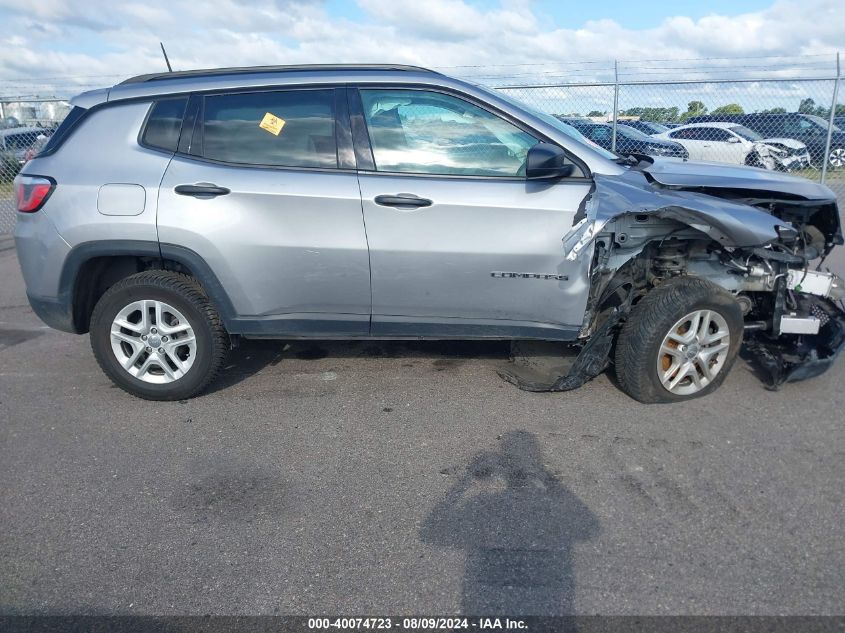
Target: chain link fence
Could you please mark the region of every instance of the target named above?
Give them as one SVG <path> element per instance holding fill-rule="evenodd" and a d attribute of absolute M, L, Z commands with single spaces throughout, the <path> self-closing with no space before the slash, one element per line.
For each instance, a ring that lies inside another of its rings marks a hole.
<path fill-rule="evenodd" d="M 462 68 L 444 70 L 487 84 L 562 120 L 590 140 L 617 153 L 684 157 L 786 172 L 828 184 L 845 204 L 845 96 L 841 95 L 838 55 L 835 65 L 819 61 L 766 59 L 758 61 L 721 60 L 706 72 L 700 63 L 684 66 L 660 64 L 631 66 L 631 62 L 597 66 L 598 62 L 572 63 L 564 69 L 533 65 L 528 73 L 510 69 L 498 74 L 467 75 Z M 45 98 L 0 97 L 0 235 L 13 232 L 16 212 L 12 180 L 21 167 L 44 144 L 70 109 L 67 99 L 55 97 Z M 0 80 L 0 96 L 7 89 Z M 749 72 L 766 78 L 751 79 Z M 566 82 L 567 78 L 590 80 Z M 731 78 L 720 80 L 714 73 Z"/>
<path fill-rule="evenodd" d="M 0 98 L 0 235 L 13 233 L 16 214 L 16 202 L 11 182 L 23 166 L 46 142 L 70 110 L 70 106 L 67 100 L 55 98 L 31 99 L 15 97 L 11 98 Z M 2 82 L 0 82 L 0 94 L 2 94 Z"/>

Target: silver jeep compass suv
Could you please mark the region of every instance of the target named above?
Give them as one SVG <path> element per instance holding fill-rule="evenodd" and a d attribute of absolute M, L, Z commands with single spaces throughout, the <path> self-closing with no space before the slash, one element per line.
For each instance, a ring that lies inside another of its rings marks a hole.
<path fill-rule="evenodd" d="M 38 156 L 26 164 L 15 183 L 18 201 L 17 248 L 31 306 L 48 325 L 68 332 L 89 333 L 94 353 L 104 372 L 123 389 L 143 398 L 167 400 L 192 397 L 211 383 L 231 346 L 243 338 L 427 338 L 539 339 L 572 343 L 571 369 L 543 384 L 515 370 L 502 375 L 526 389 L 564 390 L 578 386 L 613 363 L 622 389 L 643 402 L 675 401 L 706 394 L 723 382 L 744 339 L 775 385 L 817 374 L 829 366 L 845 342 L 841 279 L 821 270 L 820 261 L 843 240 L 835 197 L 827 187 L 767 170 L 638 156 L 617 156 L 594 145 L 566 124 L 494 92 L 420 67 L 358 65 L 239 68 L 146 75 L 76 97 L 72 111 Z"/>

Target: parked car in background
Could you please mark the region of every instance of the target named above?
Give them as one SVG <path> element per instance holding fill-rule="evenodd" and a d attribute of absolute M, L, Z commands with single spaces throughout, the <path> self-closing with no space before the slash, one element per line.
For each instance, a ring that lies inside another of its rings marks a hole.
<path fill-rule="evenodd" d="M 627 126 L 635 129 L 647 135 L 653 135 L 662 133 L 666 131 L 670 128 L 663 124 L 651 121 L 633 120 L 620 120 L 617 124 Z"/>
<path fill-rule="evenodd" d="M 48 137 L 52 134 L 53 130 L 49 128 L 31 127 L 18 127 L 0 130 L 0 152 L 11 154 L 18 163 L 22 165 L 26 162 L 25 155 L 27 151 L 40 136 Z"/>
<path fill-rule="evenodd" d="M 825 158 L 825 153 L 828 131 L 828 121 L 819 116 L 795 113 L 773 114 L 752 113 L 739 115 L 707 115 L 691 117 L 688 123 L 721 121 L 738 123 L 756 132 L 765 138 L 787 138 L 799 141 L 807 147 L 813 164 L 820 167 Z M 835 126 L 831 134 L 831 148 L 827 159 L 830 168 L 845 168 L 845 131 Z"/>
<path fill-rule="evenodd" d="M 617 125 L 617 135 L 615 151 L 621 155 L 636 154 L 643 154 L 651 156 L 661 156 L 681 158 L 688 158 L 689 154 L 681 144 L 672 141 L 649 136 L 629 126 Z M 574 128 L 587 138 L 607 150 L 612 149 L 613 126 L 609 124 L 595 123 L 574 118 L 563 117 L 561 120 Z"/>
<path fill-rule="evenodd" d="M 845 131 L 845 116 L 838 116 L 834 117 L 834 125 L 841 131 Z"/>
<path fill-rule="evenodd" d="M 736 123 L 722 122 L 695 123 L 679 127 L 657 135 L 656 138 L 676 141 L 687 149 L 691 158 L 696 159 L 760 167 L 771 170 L 778 169 L 789 171 L 810 165 L 811 160 L 805 144 L 788 138 L 773 138 L 765 139 L 754 131 Z"/>
<path fill-rule="evenodd" d="M 39 134 L 36 139 L 24 152 L 23 157 L 22 164 L 27 162 L 36 156 L 37 156 L 49 140 L 50 136 L 43 134 Z"/>

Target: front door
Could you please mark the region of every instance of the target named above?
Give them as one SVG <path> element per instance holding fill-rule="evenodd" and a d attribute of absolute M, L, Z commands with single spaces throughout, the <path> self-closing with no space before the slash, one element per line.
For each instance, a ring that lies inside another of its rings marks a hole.
<path fill-rule="evenodd" d="M 561 238 L 571 229 L 577 209 L 590 190 L 590 180 L 576 177 L 555 183 L 528 182 L 524 177 L 526 153 L 538 140 L 531 133 L 461 97 L 431 90 L 409 89 L 361 89 L 359 103 L 353 92 L 353 106 L 362 108 L 373 165 L 358 172 L 371 259 L 373 309 L 372 328 L 373 335 L 419 336 L 573 338 L 582 323 L 589 284 L 583 263 L 565 262 Z"/>
<path fill-rule="evenodd" d="M 335 116 L 346 116 L 345 91 L 328 88 L 211 94 L 203 96 L 190 148 L 174 157 L 161 182 L 158 217 L 159 238 L 164 253 L 173 245 L 194 251 L 210 267 L 233 303 L 236 331 L 257 335 L 365 335 L 369 333 L 370 304 L 369 262 L 357 179 L 352 163 L 346 170 L 339 160 Z"/>

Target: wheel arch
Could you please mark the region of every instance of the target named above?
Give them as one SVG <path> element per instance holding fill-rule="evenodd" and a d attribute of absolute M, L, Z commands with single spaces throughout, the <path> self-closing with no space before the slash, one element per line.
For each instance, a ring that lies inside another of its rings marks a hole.
<path fill-rule="evenodd" d="M 59 280 L 59 301 L 65 305 L 71 317 L 73 332 L 80 334 L 86 333 L 89 329 L 91 313 L 98 300 L 112 285 L 132 274 L 154 268 L 183 272 L 195 278 L 214 305 L 226 325 L 235 317 L 234 308 L 230 298 L 217 277 L 205 261 L 195 252 L 182 246 L 149 241 L 131 240 L 99 240 L 79 244 L 72 249 L 65 261 Z"/>

